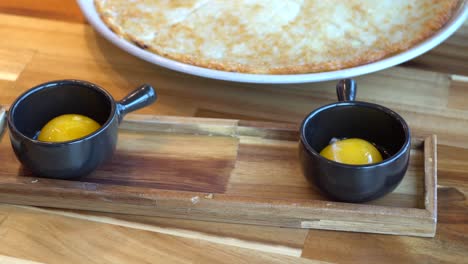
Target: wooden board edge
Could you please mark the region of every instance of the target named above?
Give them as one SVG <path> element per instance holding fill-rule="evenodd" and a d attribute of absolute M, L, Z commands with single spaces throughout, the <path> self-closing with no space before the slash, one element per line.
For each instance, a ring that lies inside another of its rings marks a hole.
<path fill-rule="evenodd" d="M 402 225 L 394 224 L 396 225 L 378 223 L 362 222 L 331 221 L 329 220 L 322 220 L 314 222 L 306 221 L 302 222 L 302 227 L 305 228 L 322 230 L 339 231 L 380 234 L 389 235 L 409 236 L 420 237 L 434 237 L 434 225 L 431 223 L 423 223 L 415 225 Z"/>
<path fill-rule="evenodd" d="M 437 220 L 437 135 L 431 135 L 426 138 L 424 145 L 424 162 L 425 188 L 425 208 L 429 213 L 434 223 L 434 236 L 435 236 Z"/>
<path fill-rule="evenodd" d="M 183 196 L 175 193 L 154 192 L 143 196 L 137 193 L 131 195 L 123 196 L 118 192 L 100 190 L 100 192 L 80 190 L 69 191 L 58 188 L 46 188 L 46 190 L 32 190 L 25 185 L 12 184 L 8 186 L 0 186 L 0 201 L 12 204 L 48 207 L 63 208 L 126 214 L 200 220 L 208 221 L 296 228 L 312 228 L 332 230 L 429 237 L 433 235 L 433 223 L 432 219 L 426 210 L 413 208 L 395 208 L 361 204 L 350 204 L 322 201 L 311 201 L 304 204 L 272 200 L 252 201 L 247 197 L 235 197 L 218 194 L 202 196 L 192 196 L 191 192 Z M 64 205 L 55 202 L 65 196 L 69 197 Z"/>
<path fill-rule="evenodd" d="M 139 188 L 129 188 L 125 191 L 132 190 L 132 194 L 120 200 L 121 204 L 114 208 L 115 204 L 113 200 L 120 194 L 118 185 L 107 188 L 98 184 L 80 184 L 64 183 L 54 187 L 43 186 L 33 192 L 26 182 L 37 185 L 38 179 L 25 177 L 19 182 L 10 182 L 0 186 L 0 201 L 15 204 L 39 206 L 49 206 L 66 194 L 72 197 L 66 208 L 86 210 L 94 210 L 88 204 L 90 196 L 97 198 L 103 212 L 126 213 L 127 209 L 133 210 L 130 214 L 170 217 L 225 222 L 266 225 L 300 228 L 313 228 L 348 231 L 420 236 L 430 237 L 435 235 L 435 227 L 437 215 L 436 208 L 436 136 L 430 136 L 423 142 L 418 137 L 414 137 L 415 147 L 420 148 L 424 145 L 425 164 L 432 164 L 432 170 L 425 166 L 425 209 L 407 208 L 395 208 L 371 205 L 355 205 L 351 206 L 341 203 L 317 201 L 311 203 L 294 201 L 283 202 L 266 199 L 260 199 L 253 201 L 247 197 L 237 197 L 221 194 L 215 194 L 216 199 L 206 200 L 203 193 L 187 192 L 182 193 L 173 191 L 154 190 L 150 196 L 138 196 Z M 216 125 L 216 119 L 209 119 L 166 117 L 164 122 L 180 123 L 185 120 Z M 236 208 L 240 214 L 244 214 L 245 219 L 231 219 L 222 215 L 227 205 Z M 240 120 L 224 120 L 223 126 L 236 127 Z M 161 202 L 167 205 L 162 213 L 155 212 L 155 206 Z M 162 122 L 155 116 L 141 116 L 155 123 Z M 178 212 L 171 212 L 170 202 L 177 210 L 187 211 L 182 215 Z M 242 212 L 244 204 L 249 204 L 250 208 L 246 212 Z M 275 212 L 282 212 L 279 220 L 272 220 L 276 217 Z M 338 217 L 349 213 L 352 219 Z M 202 212 L 208 212 L 212 218 L 203 216 Z M 198 211 L 198 215 L 190 215 L 191 210 Z M 26 199 L 26 203 L 17 203 L 21 198 Z M 52 196 L 44 197 L 47 192 L 52 192 Z M 255 217 L 256 210 L 263 215 Z M 432 163 L 427 162 L 432 156 Z M 27 196 L 28 191 L 33 198 Z M 250 122 L 260 124 L 263 122 Z M 137 204 L 142 201 L 142 205 Z"/>

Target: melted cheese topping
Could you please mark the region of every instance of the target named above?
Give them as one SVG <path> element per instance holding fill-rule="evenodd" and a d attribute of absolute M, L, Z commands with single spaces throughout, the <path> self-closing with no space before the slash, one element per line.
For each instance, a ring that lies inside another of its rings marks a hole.
<path fill-rule="evenodd" d="M 428 37 L 444 25 L 457 5 L 458 0 L 352 0 L 346 1 L 330 0 L 326 1 L 312 0 L 234 0 L 95 0 L 96 7 L 107 25 L 118 34 L 157 54 L 186 63 L 219 70 L 255 73 L 269 73 L 282 74 L 330 71 L 360 65 L 377 60 L 407 49 Z"/>

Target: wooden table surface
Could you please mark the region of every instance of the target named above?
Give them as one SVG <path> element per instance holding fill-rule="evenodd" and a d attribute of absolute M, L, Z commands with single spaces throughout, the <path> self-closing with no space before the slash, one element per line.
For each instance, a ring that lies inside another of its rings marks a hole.
<path fill-rule="evenodd" d="M 436 238 L 424 238 L 384 235 L 253 226 L 85 212 L 56 210 L 41 208 L 0 205 L 0 263 L 211 263 L 306 263 L 313 262 L 426 263 L 431 262 L 466 263 L 468 258 L 468 24 L 467 21 L 453 36 L 438 47 L 424 55 L 403 65 L 358 78 L 360 100 L 375 102 L 396 110 L 407 120 L 414 133 L 438 135 L 438 222 Z M 99 36 L 86 22 L 73 0 L 17 0 L 0 1 L 0 104 L 9 105 L 23 91 L 37 84 L 54 79 L 79 78 L 100 84 L 119 99 L 140 83 L 147 82 L 155 85 L 160 96 L 158 103 L 139 112 L 148 114 L 264 120 L 298 123 L 312 109 L 335 100 L 334 83 L 283 85 L 266 85 L 240 84 L 199 78 L 170 71 L 150 64 L 128 55 Z"/>

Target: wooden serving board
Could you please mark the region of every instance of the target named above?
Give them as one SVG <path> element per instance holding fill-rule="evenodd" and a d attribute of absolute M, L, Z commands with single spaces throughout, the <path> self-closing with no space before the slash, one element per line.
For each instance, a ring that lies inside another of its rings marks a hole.
<path fill-rule="evenodd" d="M 48 179 L 36 177 L 19 163 L 15 157 L 6 134 L 0 143 L 0 202 L 15 204 L 130 214 L 276 226 L 350 231 L 431 237 L 435 235 L 437 217 L 436 208 L 436 136 L 413 140 L 410 167 L 402 182 L 396 190 L 382 198 L 365 204 L 342 203 L 330 201 L 313 185 L 307 182 L 300 171 L 297 155 L 298 139 L 298 125 L 219 119 L 189 118 L 143 115 L 129 115 L 120 126 L 118 146 L 113 158 L 90 175 L 74 181 Z"/>

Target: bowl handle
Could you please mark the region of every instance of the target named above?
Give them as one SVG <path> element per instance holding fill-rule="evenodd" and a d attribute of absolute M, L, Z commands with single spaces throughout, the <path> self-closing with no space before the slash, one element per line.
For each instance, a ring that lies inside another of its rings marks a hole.
<path fill-rule="evenodd" d="M 356 97 L 357 89 L 357 85 L 355 80 L 353 79 L 343 79 L 338 82 L 336 86 L 336 90 L 337 96 L 339 101 L 354 101 Z"/>
<path fill-rule="evenodd" d="M 117 112 L 119 120 L 119 124 L 121 122 L 124 116 L 130 112 L 137 110 L 150 105 L 156 101 L 157 95 L 155 91 L 151 85 L 147 84 L 143 84 L 130 93 L 125 97 L 117 103 Z"/>

